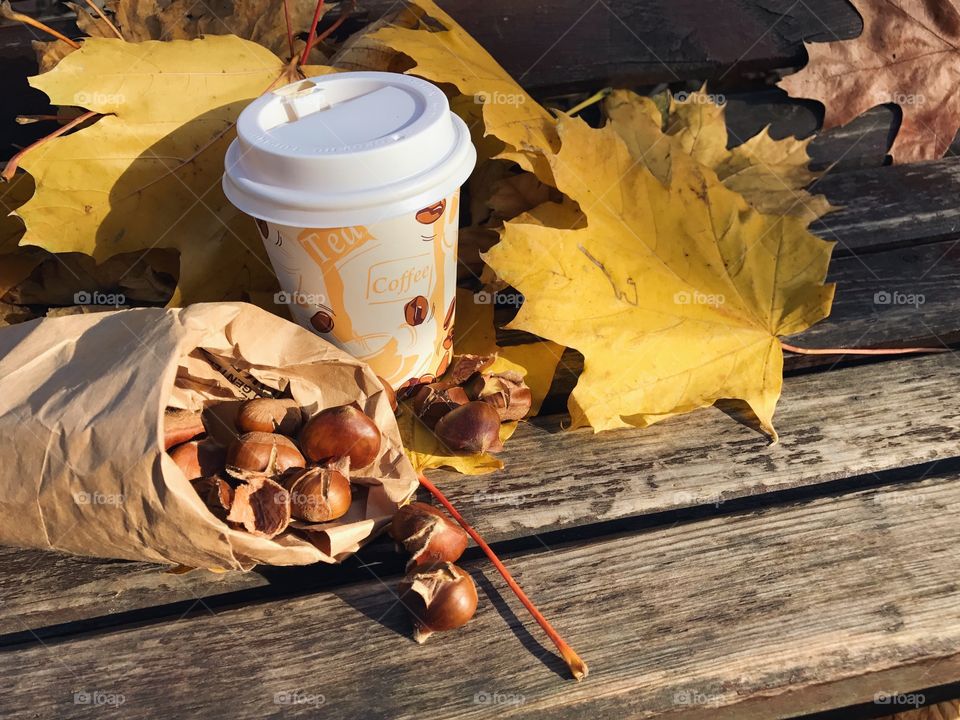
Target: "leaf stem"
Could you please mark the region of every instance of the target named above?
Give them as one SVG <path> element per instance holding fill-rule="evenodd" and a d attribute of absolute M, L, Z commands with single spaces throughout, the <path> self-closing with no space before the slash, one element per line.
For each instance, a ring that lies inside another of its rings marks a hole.
<path fill-rule="evenodd" d="M 101 114 L 93 111 L 88 111 L 66 124 L 62 126 L 48 135 L 43 137 L 16 153 L 7 163 L 0 177 L 4 180 L 8 182 L 12 180 L 23 156 L 32 150 L 65 133 L 77 126 L 90 119 L 98 116 Z"/>
<path fill-rule="evenodd" d="M 495 553 L 477 532 L 460 514 L 438 488 L 425 478 L 423 474 L 419 474 L 419 481 L 444 507 L 463 528 L 484 552 L 522 603 L 557 647 L 575 679 L 581 680 L 588 675 L 588 666 L 564 640 L 540 612 L 520 587 Z"/>
<path fill-rule="evenodd" d="M 104 21 L 115 35 L 121 40 L 125 39 L 119 30 L 109 19 L 98 5 L 91 0 L 85 0 L 86 4 L 98 15 L 100 19 Z"/>
<path fill-rule="evenodd" d="M 58 31 L 39 21 L 29 16 L 13 10 L 8 3 L 4 2 L 0 4 L 0 15 L 12 21 L 17 21 L 36 28 L 49 34 L 57 39 L 66 43 L 75 49 L 79 49 L 81 45 L 75 41 L 67 37 Z"/>
<path fill-rule="evenodd" d="M 573 116 L 590 106 L 604 99 L 613 92 L 613 87 L 608 87 L 602 89 L 568 110 L 566 114 L 570 116 Z"/>
<path fill-rule="evenodd" d="M 875 349 L 863 348 L 802 348 L 787 343 L 780 341 L 782 349 L 796 354 L 815 355 L 896 355 L 922 353 L 934 353 L 947 352 L 950 348 L 922 347 L 898 348 L 879 348 Z"/>
<path fill-rule="evenodd" d="M 350 15 L 355 7 L 355 0 L 350 0 L 350 2 L 344 5 L 340 15 L 325 31 L 317 36 L 307 50 L 308 53 L 318 44 L 331 35 Z"/>
<path fill-rule="evenodd" d="M 283 0 L 283 9 L 286 27 L 286 31 L 290 56 L 292 58 L 295 52 L 294 43 L 294 37 L 292 29 L 288 0 Z"/>
<path fill-rule="evenodd" d="M 318 0 L 315 10 L 308 37 L 303 51 L 300 58 L 300 65 L 305 65 L 310 51 L 317 34 L 317 27 L 324 5 L 324 0 Z"/>

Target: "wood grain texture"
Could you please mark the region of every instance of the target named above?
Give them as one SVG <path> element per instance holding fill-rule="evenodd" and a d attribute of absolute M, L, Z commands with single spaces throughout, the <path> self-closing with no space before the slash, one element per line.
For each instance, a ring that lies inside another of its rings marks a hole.
<path fill-rule="evenodd" d="M 829 279 L 838 285 L 830 317 L 791 339 L 795 345 L 814 347 L 940 347 L 960 342 L 960 315 L 957 311 L 958 292 L 960 288 L 960 239 L 902 248 L 879 253 L 860 253 L 836 258 L 831 265 Z"/>
<path fill-rule="evenodd" d="M 160 706 L 170 715 L 236 718 L 272 716 L 394 718 L 571 717 L 768 718 L 872 700 L 874 695 L 960 678 L 960 594 L 954 574 L 960 545 L 960 482 L 950 475 L 907 485 L 687 524 L 582 545 L 547 549 L 510 560 L 512 570 L 545 612 L 591 664 L 591 676 L 579 685 L 564 679 L 562 667 L 497 576 L 482 562 L 467 563 L 482 592 L 478 616 L 465 628 L 416 646 L 407 636 L 407 622 L 391 591 L 395 578 L 376 578 L 340 591 L 199 615 L 159 626 L 133 628 L 0 654 L 0 709 L 4 717 L 59 718 L 92 711 L 76 704 L 74 692 L 124 700 L 117 710 L 126 718 L 153 718 Z"/>
<path fill-rule="evenodd" d="M 885 246 L 931 242 L 960 235 L 960 209 L 954 200 L 960 187 L 960 158 L 950 157 L 941 160 L 875 169 L 829 174 L 816 183 L 813 190 L 824 194 L 841 208 L 812 224 L 811 231 L 825 239 L 838 241 L 841 249 L 857 252 L 864 250 L 874 251 Z"/>
<path fill-rule="evenodd" d="M 172 574 L 160 565 L 88 558 L 47 551 L 0 547 L 0 638 L 19 635 L 31 640 L 30 631 L 44 632 L 42 628 L 122 613 L 173 602 L 191 602 L 223 592 L 234 592 L 267 584 L 267 579 L 256 573 L 214 573 L 203 570 L 184 574 Z"/>

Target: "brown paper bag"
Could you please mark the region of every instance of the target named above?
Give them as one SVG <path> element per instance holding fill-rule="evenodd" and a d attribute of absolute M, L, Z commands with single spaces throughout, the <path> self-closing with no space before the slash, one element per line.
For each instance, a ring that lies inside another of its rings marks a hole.
<path fill-rule="evenodd" d="M 31 321 L 0 330 L 0 456 L 3 460 L 0 500 L 0 544 L 53 549 L 76 554 L 187 565 L 192 567 L 248 569 L 258 563 L 289 565 L 339 561 L 386 525 L 395 510 L 417 488 L 416 474 L 405 456 L 389 401 L 371 369 L 304 329 L 248 303 L 212 303 L 168 310 L 148 308 Z M 270 540 L 230 528 L 209 511 L 182 472 L 163 450 L 163 411 L 168 405 L 198 409 L 213 400 L 233 400 L 256 396 L 260 392 L 287 389 L 308 413 L 354 401 L 375 420 L 383 434 L 383 447 L 370 477 L 350 477 L 361 489 L 346 517 L 313 529 L 310 542 L 288 531 Z"/>

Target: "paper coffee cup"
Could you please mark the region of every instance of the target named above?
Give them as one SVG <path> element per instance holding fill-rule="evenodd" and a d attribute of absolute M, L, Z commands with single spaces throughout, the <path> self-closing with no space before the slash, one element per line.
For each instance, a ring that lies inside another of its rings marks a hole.
<path fill-rule="evenodd" d="M 396 389 L 430 381 L 443 373 L 451 357 L 455 301 L 456 259 L 460 187 L 475 166 L 476 154 L 465 123 L 450 111 L 446 97 L 435 85 L 416 77 L 382 72 L 349 72 L 308 79 L 264 94 L 242 111 L 237 123 L 237 136 L 226 154 L 223 188 L 231 203 L 254 218 L 282 288 L 276 302 L 288 305 L 293 319 L 365 362 Z"/>

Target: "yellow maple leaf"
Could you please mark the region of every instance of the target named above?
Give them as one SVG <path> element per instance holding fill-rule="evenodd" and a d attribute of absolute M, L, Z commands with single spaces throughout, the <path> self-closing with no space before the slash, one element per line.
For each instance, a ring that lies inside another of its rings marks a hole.
<path fill-rule="evenodd" d="M 670 185 L 664 184 L 633 158 L 626 144 L 611 126 L 596 130 L 574 117 L 559 120 L 561 152 L 549 158 L 558 188 L 581 206 L 587 226 L 571 229 L 533 223 L 522 217 L 505 224 L 501 242 L 484 255 L 499 276 L 527 298 L 510 327 L 523 329 L 581 351 L 585 368 L 569 401 L 573 426 L 592 425 L 597 431 L 630 425 L 641 426 L 727 398 L 746 400 L 766 432 L 776 439 L 772 418 L 782 385 L 782 353 L 777 336 L 799 332 L 829 313 L 834 287 L 823 284 L 832 245 L 809 234 L 800 218 L 767 216 L 752 210 L 742 197 L 721 185 L 713 174 L 684 153 L 671 153 Z"/>
<path fill-rule="evenodd" d="M 242 107 L 280 80 L 284 67 L 280 60 L 262 46 L 230 36 L 212 36 L 200 40 L 130 43 L 113 39 L 89 38 L 51 71 L 30 79 L 33 86 L 47 93 L 53 104 L 81 106 L 104 115 L 90 126 L 52 140 L 25 155 L 20 164 L 37 180 L 36 194 L 17 211 L 28 228 L 21 244 L 37 245 L 53 252 L 80 251 L 101 260 L 118 253 L 153 247 L 173 247 L 181 253 L 180 286 L 172 304 L 241 297 L 243 292 L 273 289 L 277 283 L 253 223 L 228 202 L 220 187 L 225 149 L 234 136 L 233 125 Z"/>
<path fill-rule="evenodd" d="M 27 173 L 18 173 L 10 182 L 0 182 L 0 299 L 4 296 L 8 291 L 26 278 L 31 272 L 45 257 L 45 253 L 37 248 L 17 246 L 24 232 L 23 220 L 16 215 L 16 210 L 25 203 L 34 192 L 34 181 Z"/>
<path fill-rule="evenodd" d="M 739 193 L 755 208 L 763 213 L 796 215 L 810 222 L 833 209 L 824 196 L 810 194 L 805 188 L 821 174 L 810 170 L 807 149 L 812 137 L 802 141 L 792 137 L 774 141 L 767 129 L 729 150 L 724 106 L 718 104 L 702 89 L 681 98 L 671 97 L 666 113 L 662 113 L 655 100 L 626 90 L 616 90 L 605 99 L 604 106 L 610 125 L 623 139 L 634 156 L 642 161 L 663 183 L 669 180 L 670 158 L 673 153 L 682 152 L 714 171 L 726 187 Z"/>
<path fill-rule="evenodd" d="M 542 181 L 552 184 L 550 167 L 542 155 L 557 148 L 556 124 L 549 112 L 541 106 L 489 55 L 484 48 L 431 0 L 413 0 L 410 5 L 420 9 L 421 19 L 418 28 L 386 27 L 373 32 L 370 38 L 410 57 L 417 64 L 409 72 L 439 83 L 451 83 L 466 97 L 482 107 L 482 119 L 487 132 L 509 146 L 496 157 L 516 162 L 525 169 L 534 172 Z"/>

